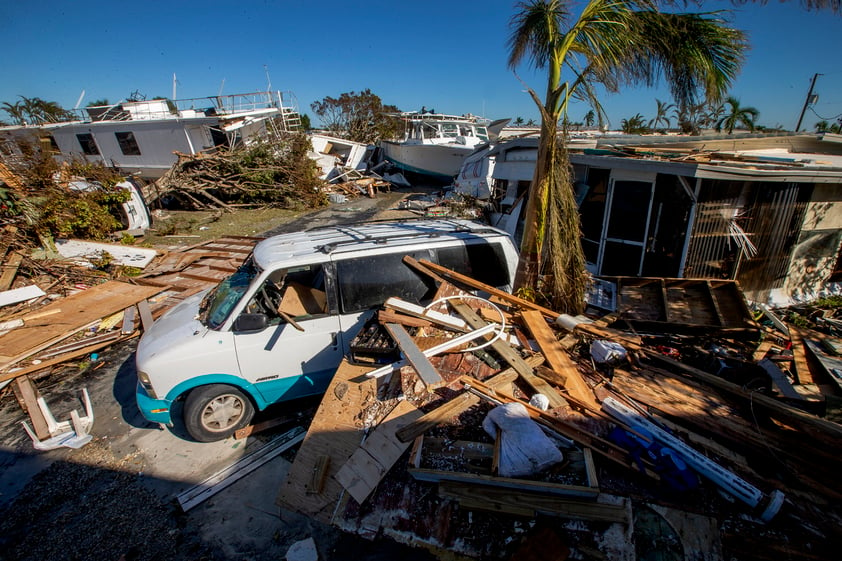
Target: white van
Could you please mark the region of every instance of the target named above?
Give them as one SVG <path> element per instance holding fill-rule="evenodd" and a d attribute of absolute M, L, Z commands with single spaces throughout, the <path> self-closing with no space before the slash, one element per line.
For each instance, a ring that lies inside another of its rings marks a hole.
<path fill-rule="evenodd" d="M 518 256 L 510 237 L 500 230 L 461 219 L 380 223 L 334 227 L 276 236 L 259 242 L 243 265 L 215 288 L 190 297 L 159 318 L 140 340 L 136 355 L 138 378 L 136 399 L 143 416 L 153 422 L 172 425 L 171 408 L 176 399 L 184 398 L 183 417 L 185 427 L 195 440 L 206 442 L 224 438 L 249 423 L 255 412 L 280 401 L 323 393 L 360 327 L 391 296 L 422 304 L 432 298 L 435 288 L 431 280 L 402 263 L 405 255 L 429 260 L 501 289 L 511 290 Z"/>

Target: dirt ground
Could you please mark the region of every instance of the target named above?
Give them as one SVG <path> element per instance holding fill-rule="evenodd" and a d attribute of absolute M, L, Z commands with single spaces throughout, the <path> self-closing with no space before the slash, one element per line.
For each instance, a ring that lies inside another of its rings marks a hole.
<path fill-rule="evenodd" d="M 285 404 L 282 414 L 294 417 L 292 422 L 275 430 L 243 440 L 230 439 L 208 444 L 193 443 L 179 426 L 164 431 L 144 421 L 134 403 L 136 339 L 103 352 L 99 361 L 71 365 L 36 382 L 58 421 L 66 420 L 73 409 L 83 411 L 80 395 L 83 387 L 89 391 L 94 409 L 93 441 L 77 450 L 62 448 L 45 452 L 36 452 L 21 425 L 26 418 L 8 389 L 0 400 L 0 561 L 24 560 L 240 560 L 285 559 L 291 544 L 313 537 L 321 560 L 379 559 L 430 560 L 431 554 L 384 540 L 364 541 L 275 506 L 275 497 L 295 455 L 294 447 L 186 513 L 178 506 L 177 495 L 295 426 L 306 427 L 314 402 Z M 431 190 L 383 192 L 373 199 L 360 198 L 308 213 L 275 210 L 241 211 L 223 214 L 158 212 L 153 232 L 142 242 L 154 247 L 188 245 L 226 235 L 260 236 L 330 224 L 385 219 L 412 218 L 418 215 L 397 208 L 399 200 Z M 281 413 L 277 410 L 264 412 L 263 418 Z"/>

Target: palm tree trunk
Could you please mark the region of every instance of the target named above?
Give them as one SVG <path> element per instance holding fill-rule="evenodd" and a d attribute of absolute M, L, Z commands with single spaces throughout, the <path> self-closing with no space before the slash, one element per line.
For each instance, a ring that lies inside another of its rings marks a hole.
<path fill-rule="evenodd" d="M 549 183 L 550 171 L 554 163 L 551 155 L 555 153 L 557 140 L 557 132 L 555 122 L 550 122 L 546 119 L 542 119 L 541 134 L 535 168 L 526 206 L 524 220 L 524 231 L 520 249 L 521 254 L 515 279 L 515 288 L 522 292 L 536 289 L 541 265 L 541 256 L 546 230 L 546 223 L 549 192 Z"/>

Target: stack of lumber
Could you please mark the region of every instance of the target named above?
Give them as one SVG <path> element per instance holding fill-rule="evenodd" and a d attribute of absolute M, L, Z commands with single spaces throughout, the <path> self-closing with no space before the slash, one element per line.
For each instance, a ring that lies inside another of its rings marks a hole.
<path fill-rule="evenodd" d="M 784 552 L 791 559 L 814 559 L 832 553 L 832 543 L 839 543 L 842 490 L 835 475 L 842 466 L 837 448 L 842 428 L 775 390 L 764 392 L 744 387 L 665 353 L 645 333 L 620 331 L 604 322 L 579 322 L 570 330 L 559 328 L 558 314 L 423 260 L 406 263 L 439 282 L 437 303 L 421 310 L 392 298 L 378 317 L 405 357 L 388 368 L 343 362 L 324 398 L 279 493 L 277 504 L 356 534 L 371 537 L 385 535 L 401 541 L 471 557 L 505 558 L 540 538 L 523 527 L 553 528 L 568 550 L 585 557 L 620 558 L 634 552 L 633 538 L 612 544 L 607 535 L 637 535 L 644 531 L 641 511 L 656 511 L 671 525 L 688 552 L 700 548 L 733 559 L 774 559 Z M 759 508 L 725 498 L 715 482 L 703 473 L 698 487 L 686 491 L 678 488 L 657 458 L 635 452 L 614 436 L 617 429 L 645 440 L 647 435 L 607 414 L 602 405 L 608 398 L 622 402 L 764 497 L 787 497 L 771 517 L 765 501 Z M 530 417 L 556 443 L 566 459 L 560 465 L 521 477 L 500 477 L 501 438 L 481 429 L 483 419 L 494 406 L 520 403 Z M 629 358 L 609 369 L 596 364 L 587 350 L 595 339 L 621 343 Z M 709 529 L 702 542 L 686 533 L 690 527 Z M 468 340 L 488 324 L 498 324 L 492 332 Z M 491 297 L 484 302 L 468 293 L 480 290 Z M 542 410 L 535 394 L 542 394 L 547 407 Z M 448 339 L 462 344 L 448 349 Z M 571 527 L 560 520 L 577 520 Z"/>

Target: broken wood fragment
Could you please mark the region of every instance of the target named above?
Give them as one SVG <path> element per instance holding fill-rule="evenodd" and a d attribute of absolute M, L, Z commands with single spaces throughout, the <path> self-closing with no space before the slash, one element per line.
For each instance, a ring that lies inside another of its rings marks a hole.
<path fill-rule="evenodd" d="M 542 314 L 536 311 L 523 311 L 521 316 L 527 327 L 552 368 L 566 379 L 565 387 L 572 397 L 594 411 L 599 411 L 599 406 L 595 399 L 593 392 L 587 382 L 582 376 L 575 364 L 566 353 L 556 338 L 553 331 L 547 324 Z"/>

